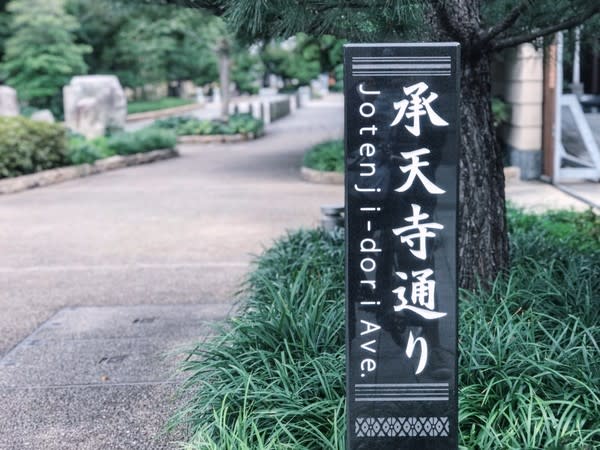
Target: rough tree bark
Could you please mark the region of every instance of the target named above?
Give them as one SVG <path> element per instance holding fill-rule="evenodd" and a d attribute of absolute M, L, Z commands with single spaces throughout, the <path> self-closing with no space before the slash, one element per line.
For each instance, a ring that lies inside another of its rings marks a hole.
<path fill-rule="evenodd" d="M 230 89 L 230 45 L 227 39 L 224 38 L 219 41 L 217 49 L 219 72 L 219 79 L 221 95 L 221 110 L 220 115 L 222 120 L 227 121 L 229 117 Z"/>
<path fill-rule="evenodd" d="M 428 21 L 435 39 L 458 41 L 461 45 L 461 147 L 459 196 L 460 200 L 459 219 L 459 285 L 463 288 L 474 289 L 480 281 L 490 281 L 508 267 L 509 257 L 507 228 L 505 214 L 504 178 L 502 153 L 497 143 L 492 120 L 491 103 L 490 52 L 485 52 L 480 39 L 481 31 L 480 0 L 430 0 L 432 8 Z"/>
<path fill-rule="evenodd" d="M 478 280 L 492 280 L 502 271 L 507 268 L 509 259 L 504 190 L 503 155 L 498 146 L 492 121 L 491 101 L 490 66 L 489 56 L 482 55 L 472 60 L 464 60 L 461 81 L 461 137 L 462 151 L 460 165 L 459 256 L 459 278 L 461 287 L 471 289 L 477 285 Z"/>

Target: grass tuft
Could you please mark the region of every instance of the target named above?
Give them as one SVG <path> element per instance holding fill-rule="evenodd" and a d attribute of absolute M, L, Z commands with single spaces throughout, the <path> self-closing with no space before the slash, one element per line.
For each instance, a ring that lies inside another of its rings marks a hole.
<path fill-rule="evenodd" d="M 594 244 L 598 217 L 591 213 L 551 213 L 537 217 L 512 209 L 510 215 L 512 267 L 506 277 L 497 279 L 490 289 L 461 293 L 459 359 L 460 444 L 462 449 L 557 449 L 589 450 L 600 448 L 600 248 Z M 242 300 L 238 314 L 221 327 L 218 337 L 196 347 L 183 367 L 188 377 L 184 387 L 191 400 L 173 419 L 170 426 L 186 426 L 191 437 L 185 448 L 209 450 L 282 449 L 345 449 L 343 234 L 315 230 L 290 233 L 265 252 L 258 260 L 242 292 Z"/>
<path fill-rule="evenodd" d="M 303 164 L 308 168 L 321 171 L 344 172 L 344 145 L 342 140 L 331 140 L 316 145 L 305 154 Z"/>

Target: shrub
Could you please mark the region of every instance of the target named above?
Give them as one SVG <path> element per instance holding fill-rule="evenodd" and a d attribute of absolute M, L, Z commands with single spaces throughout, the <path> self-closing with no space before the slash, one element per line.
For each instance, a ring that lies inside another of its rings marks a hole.
<path fill-rule="evenodd" d="M 249 114 L 236 114 L 231 116 L 227 122 L 216 120 L 202 120 L 191 117 L 175 117 L 156 121 L 150 128 L 170 129 L 174 129 L 179 136 L 190 135 L 213 135 L 252 134 L 257 135 L 261 134 L 264 128 L 263 121 L 255 118 Z"/>
<path fill-rule="evenodd" d="M 101 150 L 91 141 L 82 136 L 77 135 L 69 137 L 68 144 L 68 158 L 71 164 L 76 165 L 86 163 L 91 163 L 103 157 Z"/>
<path fill-rule="evenodd" d="M 252 133 L 258 135 L 262 133 L 264 126 L 264 124 L 262 120 L 254 118 L 251 114 L 237 114 L 230 117 L 227 125 L 231 130 L 232 134 L 247 134 Z"/>
<path fill-rule="evenodd" d="M 88 139 L 84 136 L 78 133 L 69 130 L 68 135 L 68 156 L 70 163 L 76 165 L 86 163 L 93 163 L 94 161 L 114 155 L 115 153 L 108 145 L 107 137 L 99 137 L 92 139 Z"/>
<path fill-rule="evenodd" d="M 216 121 L 212 121 L 195 119 L 186 122 L 177 127 L 177 135 L 208 135 L 227 134 L 227 131 L 223 123 Z"/>
<path fill-rule="evenodd" d="M 194 104 L 194 100 L 185 99 L 176 97 L 166 97 L 158 100 L 138 101 L 129 102 L 127 106 L 128 114 L 140 113 L 145 112 L 158 110 Z"/>
<path fill-rule="evenodd" d="M 600 323 L 600 250 L 589 246 L 584 252 L 568 245 L 558 236 L 532 225 L 545 216 L 532 216 L 512 210 L 509 215 L 513 264 L 509 273 L 495 282 L 491 289 L 461 293 L 459 354 L 460 440 L 462 449 L 541 448 L 589 450 L 600 447 Z M 170 426 L 185 423 L 192 433 L 188 449 L 343 449 L 345 430 L 344 387 L 344 322 L 343 235 L 321 231 L 299 231 L 279 241 L 259 258 L 243 292 L 243 300 L 238 315 L 227 322 L 218 337 L 196 347 L 183 367 L 189 376 L 185 386 L 191 402 L 175 416 Z M 581 226 L 572 242 L 582 242 L 598 230 Z M 569 213 L 574 219 L 595 223 L 597 215 Z M 531 240 L 535 231 L 541 239 Z"/>
<path fill-rule="evenodd" d="M 126 155 L 160 149 L 174 148 L 176 144 L 176 136 L 172 131 L 157 129 L 151 127 L 134 132 L 115 134 L 107 139 L 107 146 L 117 154 L 122 155 Z"/>
<path fill-rule="evenodd" d="M 168 129 L 172 130 L 176 129 L 180 126 L 190 121 L 194 121 L 198 119 L 188 116 L 176 116 L 174 117 L 170 117 L 154 121 L 151 127 L 155 128 Z"/>
<path fill-rule="evenodd" d="M 339 234 L 326 234 L 320 231 L 302 231 L 289 235 L 278 242 L 259 259 L 244 290 L 245 299 L 239 316 L 229 322 L 219 338 L 197 347 L 185 369 L 190 376 L 186 386 L 193 394 L 193 401 L 174 421 L 189 424 L 197 442 L 189 448 L 208 449 L 252 449 L 343 448 L 344 384 L 343 235 Z M 235 446 L 236 437 L 241 439 L 244 447 Z"/>
<path fill-rule="evenodd" d="M 304 157 L 304 166 L 316 170 L 325 171 L 344 172 L 344 145 L 342 140 L 331 140 L 317 145 L 307 152 Z"/>
<path fill-rule="evenodd" d="M 62 166 L 68 164 L 66 134 L 65 129 L 60 125 L 34 121 L 21 117 L 11 117 L 9 118 L 0 118 L 0 178 L 13 177 Z"/>

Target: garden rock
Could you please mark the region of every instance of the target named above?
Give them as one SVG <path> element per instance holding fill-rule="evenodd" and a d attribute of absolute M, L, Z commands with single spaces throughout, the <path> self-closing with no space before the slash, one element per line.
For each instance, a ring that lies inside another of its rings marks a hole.
<path fill-rule="evenodd" d="M 65 86 L 63 90 L 65 121 L 67 127 L 90 138 L 98 137 L 104 134 L 107 128 L 114 128 L 119 129 L 124 127 L 127 114 L 127 100 L 123 89 L 117 77 L 112 75 L 94 75 L 90 76 L 77 76 L 72 79 L 69 85 Z"/>
<path fill-rule="evenodd" d="M 55 119 L 54 116 L 50 110 L 46 109 L 42 110 L 39 110 L 32 114 L 31 119 L 35 121 L 50 123 L 55 123 Z"/>
<path fill-rule="evenodd" d="M 0 116 L 18 116 L 20 112 L 17 98 L 17 94 L 16 90 L 8 86 L 0 86 Z"/>

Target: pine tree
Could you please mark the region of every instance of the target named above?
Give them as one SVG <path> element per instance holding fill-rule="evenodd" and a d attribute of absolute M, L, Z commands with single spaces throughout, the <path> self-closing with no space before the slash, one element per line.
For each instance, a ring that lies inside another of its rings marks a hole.
<path fill-rule="evenodd" d="M 267 39 L 274 36 L 286 37 L 302 31 L 312 35 L 330 34 L 356 42 L 394 42 L 419 40 L 440 41 L 455 41 L 461 44 L 462 69 L 461 86 L 461 138 L 459 236 L 460 286 L 473 289 L 479 281 L 491 281 L 508 266 L 509 259 L 504 190 L 503 155 L 496 142 L 491 109 L 491 59 L 496 52 L 564 30 L 598 18 L 600 3 L 596 0 L 406 0 L 311 0 L 299 1 L 277 0 L 262 1 L 244 0 L 152 0 L 190 7 L 206 8 L 224 17 L 239 35 L 247 39 Z"/>
<path fill-rule="evenodd" d="M 90 47 L 74 43 L 73 33 L 78 27 L 77 21 L 71 16 L 65 13 L 62 0 L 12 0 L 6 8 L 12 13 L 11 36 L 5 43 L 4 61 L 0 69 L 3 73 L 7 84 L 17 89 L 19 97 L 34 107 L 49 108 L 56 114 L 62 112 L 62 88 L 73 76 L 86 73 L 87 69 L 83 56 L 90 51 Z"/>

